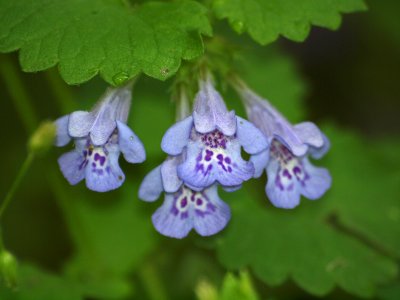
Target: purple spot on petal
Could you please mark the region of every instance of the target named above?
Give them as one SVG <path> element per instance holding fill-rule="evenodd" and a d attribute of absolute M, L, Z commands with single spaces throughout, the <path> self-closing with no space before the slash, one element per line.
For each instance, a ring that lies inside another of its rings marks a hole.
<path fill-rule="evenodd" d="M 207 204 L 207 209 L 213 212 L 217 211 L 216 210 L 216 206 L 209 202 Z"/>
<path fill-rule="evenodd" d="M 284 169 L 282 176 L 283 174 L 283 176 L 289 178 L 287 179 L 292 179 L 292 176 L 287 169 Z"/>
<path fill-rule="evenodd" d="M 231 162 L 231 161 L 230 157 L 225 157 L 225 159 L 224 159 L 227 164 L 230 164 Z"/>
<path fill-rule="evenodd" d="M 217 157 L 218 160 L 222 161 L 223 159 L 223 155 L 222 154 L 218 154 Z"/>
<path fill-rule="evenodd" d="M 201 206 L 203 204 L 203 200 L 201 198 L 197 198 L 196 203 L 196 205 Z"/>
<path fill-rule="evenodd" d="M 188 203 L 187 198 L 188 197 L 184 197 L 181 202 L 181 206 L 182 208 L 186 207 Z"/>
<path fill-rule="evenodd" d="M 278 174 L 275 179 L 275 184 L 282 192 L 284 189 L 284 188 L 281 182 L 281 179 L 279 174 Z"/>
<path fill-rule="evenodd" d="M 176 216 L 179 214 L 179 211 L 174 205 L 171 209 L 171 213 Z"/>
<path fill-rule="evenodd" d="M 302 172 L 301 168 L 299 166 L 295 166 L 293 169 L 294 174 L 297 174 L 295 175 L 300 174 L 302 173 Z"/>
<path fill-rule="evenodd" d="M 206 154 L 205 159 L 206 161 L 210 161 L 214 153 L 212 151 L 208 150 L 206 150 Z"/>
<path fill-rule="evenodd" d="M 184 211 L 181 215 L 181 219 L 185 219 L 188 218 L 189 214 L 187 210 L 185 213 Z"/>

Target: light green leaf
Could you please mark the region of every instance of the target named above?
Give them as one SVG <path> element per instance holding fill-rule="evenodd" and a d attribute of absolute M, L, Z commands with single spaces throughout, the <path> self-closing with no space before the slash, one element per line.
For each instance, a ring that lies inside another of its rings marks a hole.
<path fill-rule="evenodd" d="M 334 30 L 338 28 L 341 21 L 341 17 L 340 13 L 347 13 L 366 9 L 365 3 L 361 0 L 290 0 L 283 1 L 277 0 L 214 0 L 213 5 L 214 10 L 217 16 L 222 19 L 227 18 L 230 24 L 236 32 L 241 33 L 247 31 L 255 41 L 261 44 L 267 44 L 273 42 L 281 35 L 289 39 L 296 41 L 303 41 L 309 33 L 312 24 Z"/>
<path fill-rule="evenodd" d="M 246 271 L 242 271 L 238 278 L 231 273 L 229 273 L 225 276 L 219 300 L 255 300 L 259 299 L 259 298 L 255 290 L 251 281 L 250 275 Z"/>
<path fill-rule="evenodd" d="M 199 300 L 255 300 L 259 299 L 251 281 L 251 278 L 248 272 L 243 271 L 237 276 L 231 273 L 227 273 L 224 278 L 222 286 L 220 291 L 217 291 L 216 287 L 205 279 L 201 280 L 198 284 L 196 288 L 196 293 Z"/>
<path fill-rule="evenodd" d="M 20 62 L 24 71 L 33 72 L 47 69 L 57 64 L 64 80 L 70 84 L 83 83 L 99 73 L 108 82 L 115 85 L 142 72 L 157 79 L 164 79 L 174 74 L 179 67 L 181 59 L 191 59 L 203 53 L 201 34 L 211 35 L 211 29 L 203 6 L 195 1 L 149 2 L 139 6 L 129 6 L 128 1 L 84 0 L 57 1 L 53 0 L 24 0 L 16 1 L 0 0 L 0 52 L 10 52 L 20 49 Z"/>
<path fill-rule="evenodd" d="M 65 279 L 30 265 L 22 264 L 19 269 L 19 284 L 17 289 L 13 290 L 0 285 L 0 299 L 11 300 L 83 300 L 84 298 L 78 286 Z"/>
<path fill-rule="evenodd" d="M 251 267 L 257 276 L 270 285 L 279 285 L 290 278 L 298 285 L 310 293 L 317 295 L 325 295 L 337 286 L 357 296 L 369 297 L 375 294 L 377 286 L 390 281 L 396 274 L 398 268 L 392 256 L 388 256 L 387 250 L 399 257 L 399 219 L 396 213 L 400 208 L 399 197 L 399 174 L 398 170 L 399 158 L 394 162 L 383 164 L 384 158 L 378 159 L 376 154 L 384 150 L 381 143 L 368 143 L 368 149 L 365 142 L 355 135 L 330 127 L 326 131 L 331 140 L 333 146 L 323 163 L 316 162 L 316 165 L 324 165 L 330 170 L 333 178 L 333 188 L 319 201 L 310 201 L 303 198 L 301 205 L 293 210 L 285 210 L 272 207 L 265 196 L 263 182 L 253 182 L 247 185 L 245 190 L 222 197 L 232 199 L 233 218 L 226 232 L 217 245 L 219 259 L 226 267 L 236 269 Z"/>

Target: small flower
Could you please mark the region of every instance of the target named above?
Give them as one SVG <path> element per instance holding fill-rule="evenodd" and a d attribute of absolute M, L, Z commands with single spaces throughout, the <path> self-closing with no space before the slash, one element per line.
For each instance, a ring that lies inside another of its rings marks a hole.
<path fill-rule="evenodd" d="M 268 148 L 268 142 L 260 131 L 251 123 L 235 115 L 234 111 L 228 112 L 224 102 L 220 95 L 214 88 L 209 78 L 200 82 L 200 90 L 196 97 L 193 114 L 172 126 L 163 137 L 162 146 L 163 151 L 172 156 L 183 154 L 184 159 L 178 166 L 178 175 L 188 187 L 194 190 L 201 190 L 212 185 L 216 182 L 225 187 L 237 187 L 254 175 L 254 167 L 251 162 L 243 160 L 241 156 L 241 147 L 250 155 L 256 154 Z"/>
<path fill-rule="evenodd" d="M 126 160 L 131 163 L 142 163 L 145 159 L 145 151 L 143 145 L 139 139 L 126 124 L 130 105 L 131 97 L 130 86 L 126 86 L 122 88 L 109 89 L 99 102 L 91 112 L 78 111 L 60 118 L 56 122 L 57 129 L 56 146 L 63 146 L 69 143 L 73 138 L 75 145 L 75 150 L 62 155 L 58 160 L 61 171 L 70 184 L 75 185 L 85 178 L 87 187 L 93 191 L 103 192 L 115 189 L 122 185 L 126 177 L 119 166 L 118 161 L 120 153 L 122 152 Z"/>
<path fill-rule="evenodd" d="M 309 161 L 308 156 L 319 159 L 328 151 L 330 146 L 329 141 L 325 135 L 320 131 L 316 125 L 310 122 L 304 122 L 293 126 L 266 100 L 261 98 L 247 87 L 244 83 L 240 82 L 236 87 L 245 104 L 249 119 L 263 132 L 270 142 L 270 149 L 257 154 L 251 157 L 251 161 L 254 163 L 255 171 L 254 177 L 260 177 L 265 168 L 268 176 L 268 181 L 266 187 L 266 193 L 271 202 L 277 207 L 286 208 L 293 208 L 300 203 L 300 194 L 311 200 L 319 199 L 331 186 L 331 177 L 328 170 L 313 166 Z"/>
<path fill-rule="evenodd" d="M 164 163 L 153 170 L 144 178 L 139 190 L 139 197 L 145 201 L 154 201 L 159 198 L 161 193 L 165 192 L 164 204 L 153 214 L 152 219 L 154 225 L 157 231 L 166 236 L 180 239 L 186 237 L 193 228 L 201 236 L 209 236 L 217 233 L 223 229 L 227 224 L 230 218 L 230 207 L 219 198 L 216 184 L 200 191 L 196 191 L 185 185 L 179 178 L 177 172 L 177 165 L 180 163 L 181 157 L 169 157 Z"/>

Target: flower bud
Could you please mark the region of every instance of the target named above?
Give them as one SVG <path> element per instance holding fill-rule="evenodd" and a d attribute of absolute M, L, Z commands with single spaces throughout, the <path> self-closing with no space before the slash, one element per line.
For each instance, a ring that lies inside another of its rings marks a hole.
<path fill-rule="evenodd" d="M 49 121 L 45 121 L 40 125 L 32 135 L 28 143 L 28 147 L 30 152 L 35 154 L 39 154 L 44 153 L 53 146 L 55 137 L 56 135 L 56 126 L 53 122 Z"/>
<path fill-rule="evenodd" d="M 15 288 L 17 285 L 17 261 L 15 257 L 9 252 L 5 250 L 4 250 L 0 252 L 0 274 L 2 279 L 7 287 L 11 288 Z"/>

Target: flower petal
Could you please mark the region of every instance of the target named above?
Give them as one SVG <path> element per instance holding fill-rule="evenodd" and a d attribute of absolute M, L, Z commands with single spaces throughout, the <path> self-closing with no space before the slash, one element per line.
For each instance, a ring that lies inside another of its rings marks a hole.
<path fill-rule="evenodd" d="M 121 186 L 125 179 L 125 175 L 120 168 L 118 163 L 119 151 L 113 151 L 103 156 L 97 153 L 92 154 L 94 158 L 89 160 L 89 163 L 86 168 L 86 186 L 91 190 L 99 192 L 104 192 L 116 189 Z M 98 163 L 96 165 L 96 158 L 99 157 Z"/>
<path fill-rule="evenodd" d="M 144 201 L 151 202 L 152 202 L 158 199 L 163 191 L 163 187 L 161 175 L 161 166 L 158 166 L 147 174 L 140 185 L 138 194 L 140 199 Z"/>
<path fill-rule="evenodd" d="M 92 126 L 95 120 L 95 115 L 91 113 L 84 111 L 77 111 L 72 113 L 71 112 L 69 119 L 68 130 L 69 134 L 71 137 L 80 138 L 88 136 Z"/>
<path fill-rule="evenodd" d="M 236 131 L 236 120 L 234 111 L 228 112 L 228 111 L 224 102 L 220 94 L 214 88 L 210 80 L 200 82 L 200 90 L 196 96 L 193 113 L 194 125 L 197 132 L 202 133 L 206 133 L 211 132 L 217 129 L 228 136 L 234 135 Z"/>
<path fill-rule="evenodd" d="M 106 93 L 102 97 L 98 104 L 95 108 L 92 113 L 96 116 L 94 121 L 90 130 L 90 136 L 94 145 L 102 145 L 106 143 L 117 126 L 116 121 L 126 122 L 128 116 L 131 100 L 131 95 L 130 84 L 124 87 L 112 88 L 107 89 Z"/>
<path fill-rule="evenodd" d="M 168 129 L 162 139 L 161 147 L 163 151 L 170 155 L 178 155 L 182 153 L 183 149 L 188 143 L 193 125 L 193 118 L 194 117 L 190 116 L 178 122 Z"/>
<path fill-rule="evenodd" d="M 253 163 L 254 169 L 254 178 L 258 178 L 262 176 L 263 173 L 268 164 L 269 158 L 269 149 L 267 149 L 257 154 L 253 155 L 250 157 L 250 161 Z"/>
<path fill-rule="evenodd" d="M 249 179 L 254 175 L 254 167 L 252 163 L 244 161 L 241 157 L 239 142 L 232 140 L 226 143 L 226 149 L 205 148 L 200 141 L 192 142 L 188 144 L 187 158 L 182 164 L 178 166 L 178 176 L 187 184 L 201 189 L 208 187 L 217 181 L 219 183 L 224 186 L 236 186 Z"/>
<path fill-rule="evenodd" d="M 276 160 L 270 160 L 267 169 L 268 181 L 266 187 L 266 193 L 272 204 L 277 207 L 281 208 L 290 209 L 296 207 L 300 202 L 300 194 L 298 186 L 298 182 L 294 176 L 285 172 L 285 170 L 282 170 L 279 164 Z"/>
<path fill-rule="evenodd" d="M 330 148 L 330 142 L 326 135 L 322 133 L 323 142 L 323 146 L 319 148 L 310 147 L 308 152 L 313 158 L 318 159 L 322 158 L 328 151 Z"/>
<path fill-rule="evenodd" d="M 294 131 L 295 131 L 298 136 L 303 142 L 304 143 L 316 148 L 318 148 L 322 147 L 324 143 L 323 134 L 315 124 L 311 122 L 303 122 L 293 126 Z"/>
<path fill-rule="evenodd" d="M 193 222 L 192 218 L 189 218 L 189 206 L 187 202 L 181 195 L 170 194 L 166 194 L 164 202 L 162 206 L 158 208 L 156 212 L 152 215 L 152 221 L 157 231 L 166 236 L 181 239 L 188 235 L 188 234 L 193 227 Z"/>
<path fill-rule="evenodd" d="M 146 160 L 146 155 L 144 147 L 140 140 L 127 125 L 119 121 L 117 121 L 118 134 L 119 144 L 120 149 L 124 156 L 125 160 L 131 163 L 140 163 Z"/>
<path fill-rule="evenodd" d="M 261 131 L 257 128 L 251 123 L 241 117 L 237 117 L 237 127 L 236 136 L 239 142 L 242 146 L 245 151 L 250 154 L 255 154 L 267 149 L 269 145 L 268 140 Z"/>
<path fill-rule="evenodd" d="M 238 190 L 243 186 L 241 185 L 238 185 L 234 186 L 222 186 L 223 190 L 227 192 L 234 192 Z"/>
<path fill-rule="evenodd" d="M 59 147 L 67 145 L 71 140 L 71 138 L 68 132 L 69 115 L 65 115 L 65 116 L 58 118 L 55 122 L 56 128 L 57 130 L 55 142 L 55 145 Z"/>
<path fill-rule="evenodd" d="M 198 233 L 203 236 L 209 236 L 217 233 L 220 231 L 226 226 L 230 219 L 231 215 L 229 206 L 225 203 L 219 198 L 216 185 L 215 185 L 204 191 L 203 196 L 205 197 L 196 198 L 196 206 L 194 210 L 194 222 L 193 226 Z M 200 205 L 200 200 L 202 201 Z"/>
<path fill-rule="evenodd" d="M 177 167 L 178 165 L 181 161 L 180 157 L 168 157 L 163 163 L 161 166 L 161 173 L 162 181 L 165 192 L 169 193 L 173 193 L 177 191 L 180 187 L 182 185 L 182 181 L 178 176 L 177 171 Z"/>
<path fill-rule="evenodd" d="M 74 150 L 64 154 L 58 159 L 59 166 L 64 176 L 71 185 L 75 185 L 81 181 L 85 178 L 85 174 L 84 157 L 80 152 Z"/>
<path fill-rule="evenodd" d="M 329 172 L 327 169 L 313 166 L 309 161 L 308 158 L 304 158 L 302 162 L 303 162 L 304 170 L 307 175 L 308 173 L 308 178 L 300 188 L 301 193 L 307 198 L 311 200 L 316 200 L 323 196 L 327 190 L 331 187 L 332 180 Z"/>

